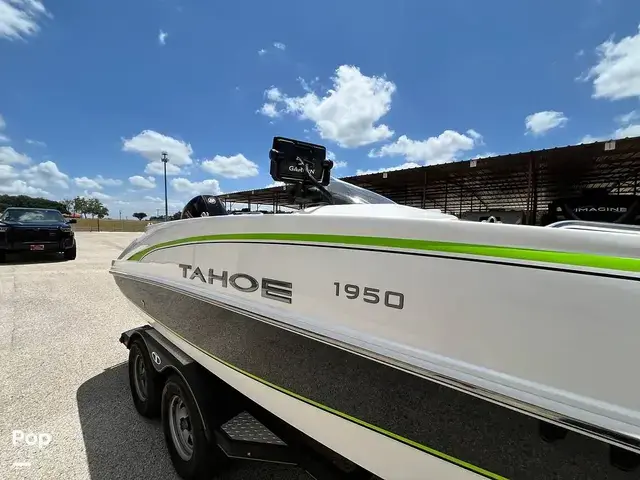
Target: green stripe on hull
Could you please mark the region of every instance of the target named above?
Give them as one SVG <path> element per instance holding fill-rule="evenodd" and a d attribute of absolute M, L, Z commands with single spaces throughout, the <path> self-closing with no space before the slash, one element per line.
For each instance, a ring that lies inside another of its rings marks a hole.
<path fill-rule="evenodd" d="M 128 260 L 138 261 L 153 251 L 159 249 L 189 243 L 203 242 L 255 240 L 272 241 L 311 242 L 324 244 L 349 245 L 406 249 L 458 254 L 466 254 L 479 256 L 566 265 L 614 270 L 629 272 L 640 272 L 640 258 L 629 258 L 583 253 L 541 250 L 513 247 L 471 244 L 397 238 L 319 234 L 267 233 L 234 233 L 188 237 L 154 245 L 132 255 Z"/>

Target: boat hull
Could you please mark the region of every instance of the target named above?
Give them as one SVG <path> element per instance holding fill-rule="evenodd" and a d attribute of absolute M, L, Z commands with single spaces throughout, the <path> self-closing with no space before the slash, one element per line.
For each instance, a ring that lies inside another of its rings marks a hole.
<path fill-rule="evenodd" d="M 358 231 L 363 220 L 340 217 L 316 219 L 315 231 L 287 235 L 285 225 L 294 216 L 264 216 L 230 222 L 226 218 L 176 222 L 153 230 L 111 267 L 122 292 L 165 329 L 175 333 L 216 362 L 278 392 L 414 449 L 416 455 L 440 458 L 483 475 L 528 478 L 563 477 L 600 478 L 606 459 L 581 459 L 580 466 L 550 456 L 541 442 L 531 441 L 536 428 L 535 416 L 553 421 L 570 419 L 578 430 L 593 424 L 607 431 L 638 433 L 640 399 L 625 377 L 632 373 L 633 336 L 640 332 L 631 320 L 638 307 L 638 275 L 633 271 L 500 256 L 501 252 L 458 251 L 426 250 L 417 244 L 371 241 L 375 237 L 360 235 L 361 242 L 334 233 Z M 398 227 L 391 238 L 464 237 L 464 222 L 386 222 L 387 228 Z M 484 224 L 481 234 L 512 245 L 527 241 L 517 230 L 531 228 Z M 552 232 L 550 243 L 570 245 L 585 234 L 578 232 Z M 616 247 L 602 237 L 601 255 L 611 259 Z M 307 425 L 307 433 L 315 437 L 322 426 Z M 191 229 L 189 234 L 175 235 L 178 228 Z M 245 232 L 275 232 L 251 237 Z M 368 223 L 379 231 L 382 221 Z M 611 305 L 616 305 L 616 316 L 611 318 Z M 623 327 L 628 337 L 616 335 Z M 618 249 L 626 247 L 618 238 Z M 334 235 L 327 237 L 327 226 Z"/>
<path fill-rule="evenodd" d="M 315 342 L 292 333 L 288 336 L 244 314 L 228 310 L 196 295 L 189 295 L 155 284 L 117 276 L 116 283 L 131 298 L 146 298 L 144 304 L 137 302 L 150 324 L 161 334 L 204 367 L 230 385 L 301 431 L 384 479 L 400 478 L 410 480 L 440 479 L 465 480 L 501 477 L 440 452 L 426 452 L 370 425 L 365 427 L 359 418 L 352 418 L 283 387 L 282 385 L 321 399 L 328 399 L 326 393 L 317 394 L 325 386 L 330 385 L 330 391 L 339 392 L 344 376 L 330 377 L 332 371 L 339 372 L 334 361 L 319 370 L 311 364 L 321 347 Z M 296 371 L 303 376 L 291 383 L 291 362 L 303 361 L 308 367 Z M 173 315 L 183 315 L 188 312 L 189 322 L 172 322 Z M 325 350 L 321 355 L 339 360 L 333 350 Z M 359 406 L 366 406 L 360 390 L 354 398 L 360 398 Z M 301 349 L 309 346 L 309 355 L 300 355 Z M 205 335 L 217 341 L 201 342 Z M 340 405 L 329 397 L 327 404 Z M 380 411 L 385 407 L 380 401 L 376 410 Z M 348 401 L 343 390 L 339 397 Z M 179 335 L 173 328 L 181 330 Z"/>

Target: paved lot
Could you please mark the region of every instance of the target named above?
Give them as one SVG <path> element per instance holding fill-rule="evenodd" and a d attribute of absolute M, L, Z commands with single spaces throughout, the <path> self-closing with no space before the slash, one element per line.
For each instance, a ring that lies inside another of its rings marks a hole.
<path fill-rule="evenodd" d="M 55 259 L 8 259 L 9 263 L 0 265 L 0 451 L 0 479 L 86 479 L 99 480 L 122 479 L 177 479 L 166 453 L 159 422 L 145 420 L 134 411 L 128 387 L 126 367 L 127 351 L 118 341 L 120 332 L 145 323 L 120 294 L 107 271 L 111 261 L 138 233 L 87 233 L 79 232 L 78 236 L 78 260 L 66 262 Z M 310 478 L 298 470 L 271 465 L 247 463 L 239 465 L 221 478 L 242 480 L 293 479 L 300 480 Z M 40 449 L 36 446 L 14 445 L 12 431 L 51 435 L 52 443 Z"/>

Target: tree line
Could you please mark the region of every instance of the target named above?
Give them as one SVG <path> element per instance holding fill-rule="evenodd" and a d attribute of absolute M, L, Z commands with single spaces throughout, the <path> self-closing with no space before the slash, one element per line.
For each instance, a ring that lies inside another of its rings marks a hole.
<path fill-rule="evenodd" d="M 68 209 L 60 202 L 38 197 L 33 197 L 25 195 L 19 195 L 15 196 L 11 195 L 0 195 L 0 213 L 9 207 L 41 208 L 52 209 L 56 209 L 63 213 L 70 213 Z"/>
<path fill-rule="evenodd" d="M 78 196 L 72 199 L 64 199 L 60 201 L 70 212 L 82 215 L 86 218 L 89 214 L 92 219 L 96 217 L 100 219 L 109 215 L 109 209 L 98 199 Z"/>
<path fill-rule="evenodd" d="M 60 201 L 55 201 L 40 197 L 33 197 L 25 195 L 0 195 L 0 213 L 9 207 L 40 208 L 55 209 L 64 214 L 76 213 L 86 217 L 89 215 L 93 218 L 103 218 L 109 215 L 109 210 L 99 199 L 83 197 L 78 196 L 72 199 L 64 199 Z"/>
<path fill-rule="evenodd" d="M 155 222 L 164 221 L 166 217 L 162 216 L 150 216 L 144 212 L 136 212 L 131 215 L 141 221 L 148 217 L 148 221 Z M 167 218 L 170 220 L 177 220 L 181 218 L 181 212 L 177 212 Z"/>

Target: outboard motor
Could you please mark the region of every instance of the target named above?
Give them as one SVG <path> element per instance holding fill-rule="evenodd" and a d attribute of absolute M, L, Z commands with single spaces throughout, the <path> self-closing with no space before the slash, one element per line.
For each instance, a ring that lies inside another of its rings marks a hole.
<path fill-rule="evenodd" d="M 210 195 L 198 195 L 189 201 L 183 209 L 181 215 L 181 219 L 203 217 L 212 216 L 229 215 L 224 205 L 216 196 Z"/>

